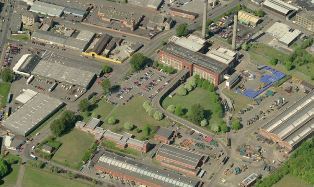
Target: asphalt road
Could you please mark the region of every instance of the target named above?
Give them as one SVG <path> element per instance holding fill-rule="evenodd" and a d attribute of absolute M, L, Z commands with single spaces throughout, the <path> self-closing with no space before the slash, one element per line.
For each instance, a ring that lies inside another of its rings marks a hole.
<path fill-rule="evenodd" d="M 6 3 L 2 10 L 3 11 L 7 10 L 8 11 L 4 12 L 4 15 L 2 15 L 4 18 L 4 22 L 2 24 L 2 29 L 0 41 L 0 46 L 1 60 L 3 59 L 4 51 L 5 44 L 6 44 L 8 39 L 7 39 L 11 17 L 13 13 L 13 9 L 12 4 L 13 6 L 14 1 L 9 1 L 9 3 Z"/>

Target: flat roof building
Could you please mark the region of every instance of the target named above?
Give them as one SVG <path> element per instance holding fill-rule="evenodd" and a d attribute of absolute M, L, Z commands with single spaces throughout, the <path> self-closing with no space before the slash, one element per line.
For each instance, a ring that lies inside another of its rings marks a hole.
<path fill-rule="evenodd" d="M 95 167 L 96 170 L 101 171 L 107 174 L 110 174 L 116 177 L 122 178 L 125 180 L 130 180 L 134 181 L 138 185 L 143 185 L 153 187 L 158 187 L 162 186 L 169 187 L 196 187 L 200 186 L 200 181 L 193 179 L 188 178 L 184 176 L 180 175 L 148 165 L 142 163 L 127 157 L 123 157 L 107 151 L 102 150 L 97 154 L 96 154 L 92 160 L 96 162 Z"/>
<path fill-rule="evenodd" d="M 302 141 L 313 134 L 314 124 L 314 91 L 312 91 L 304 97 L 297 101 L 291 106 L 266 124 L 259 130 L 260 134 L 266 138 L 270 139 L 290 151 L 297 147 Z"/>
<path fill-rule="evenodd" d="M 296 24 L 297 24 L 305 28 L 310 31 L 314 32 L 314 11 L 302 11 L 298 13 L 297 14 L 295 20 Z"/>
<path fill-rule="evenodd" d="M 158 150 L 156 154 L 156 160 L 160 161 L 161 165 L 189 175 L 196 176 L 199 171 L 199 168 L 203 165 L 205 157 L 204 155 L 197 152 L 193 152 L 185 149 L 180 148 L 176 146 L 166 145 L 168 144 L 162 144 Z"/>
<path fill-rule="evenodd" d="M 54 62 L 50 62 L 46 60 L 41 60 L 32 72 L 32 74 L 56 80 L 56 81 L 68 83 L 68 84 L 80 86 L 86 89 L 90 86 L 95 77 L 95 73 L 77 68 L 67 66 L 60 63 Z"/>
<path fill-rule="evenodd" d="M 248 187 L 253 186 L 257 179 L 258 179 L 258 175 L 255 173 L 253 173 L 247 177 L 240 183 L 241 187 Z"/>
<path fill-rule="evenodd" d="M 233 51 L 226 48 L 220 47 L 213 49 L 207 52 L 206 55 L 207 56 L 220 62 L 229 66 L 230 67 L 234 66 L 235 60 L 236 62 L 237 54 L 237 53 Z"/>
<path fill-rule="evenodd" d="M 300 30 L 290 28 L 289 26 L 283 23 L 275 22 L 271 27 L 267 29 L 266 33 L 270 34 L 274 37 L 281 43 L 287 46 L 290 46 L 293 42 L 297 40 L 302 33 Z"/>
<path fill-rule="evenodd" d="M 213 83 L 216 86 L 221 83 L 223 79 L 223 75 L 229 70 L 229 66 L 226 64 L 209 57 L 203 54 L 189 50 L 176 44 L 172 42 L 170 42 L 162 48 L 158 53 L 159 58 L 159 62 L 172 67 L 179 70 L 188 69 L 191 75 L 194 74 L 198 75 L 202 78 L 206 79 Z"/>
<path fill-rule="evenodd" d="M 32 5 L 30 9 L 31 12 L 40 13 L 38 14 L 46 15 L 50 16 L 59 17 L 62 15 L 65 8 L 66 7 L 56 5 L 49 3 L 39 1 L 35 1 Z"/>
<path fill-rule="evenodd" d="M 191 37 L 192 38 L 186 37 L 180 37 L 174 36 L 169 39 L 169 40 L 174 43 L 180 46 L 190 50 L 194 52 L 198 52 L 202 50 L 205 46 L 205 43 L 206 42 L 202 43 L 196 40 Z"/>
<path fill-rule="evenodd" d="M 31 75 L 31 71 L 33 70 L 40 60 L 40 57 L 36 55 L 28 54 L 24 54 L 18 61 L 15 65 L 14 64 L 13 71 L 14 73 L 28 77 Z"/>
<path fill-rule="evenodd" d="M 191 20 L 195 20 L 198 16 L 198 14 L 193 12 L 188 11 L 176 8 L 171 7 L 170 9 L 169 7 L 170 13 L 170 15 L 174 17 L 180 17 L 185 18 Z"/>
<path fill-rule="evenodd" d="M 298 11 L 300 9 L 297 7 L 280 0 L 265 0 L 263 4 L 263 6 L 268 8 L 282 15 L 286 16 L 292 12 L 294 11 Z"/>
<path fill-rule="evenodd" d="M 34 130 L 52 115 L 60 109 L 64 104 L 64 103 L 57 99 L 51 97 L 42 93 L 38 93 L 28 101 L 20 108 L 3 121 L 3 126 L 14 133 L 18 135 L 26 136 Z"/>
<path fill-rule="evenodd" d="M 158 10 L 163 2 L 165 1 L 163 0 L 128 0 L 128 4 L 130 4 L 144 8 L 148 8 L 154 10 Z"/>
<path fill-rule="evenodd" d="M 65 14 L 72 15 L 78 17 L 84 18 L 87 12 L 84 10 L 74 8 L 70 7 L 65 7 L 63 13 Z"/>

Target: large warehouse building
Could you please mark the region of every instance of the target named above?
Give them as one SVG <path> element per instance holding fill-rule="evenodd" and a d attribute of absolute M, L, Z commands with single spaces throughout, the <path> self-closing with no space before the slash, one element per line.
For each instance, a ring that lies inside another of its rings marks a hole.
<path fill-rule="evenodd" d="M 162 48 L 158 53 L 160 63 L 167 65 L 179 70 L 188 69 L 191 75 L 198 75 L 202 78 L 206 79 L 213 83 L 216 86 L 223 81 L 223 76 L 227 73 L 229 69 L 229 65 L 209 57 L 203 54 L 191 51 L 172 42 L 170 42 Z"/>
<path fill-rule="evenodd" d="M 95 73 L 89 71 L 83 70 L 77 68 L 66 66 L 60 63 L 52 62 L 50 62 L 46 60 L 41 60 L 31 73 L 34 75 L 36 75 L 44 77 L 55 80 L 60 82 L 64 82 L 69 84 L 74 85 L 80 86 L 86 89 L 89 88 L 92 82 L 96 77 Z"/>
<path fill-rule="evenodd" d="M 25 104 L 5 120 L 3 122 L 3 126 L 14 133 L 18 135 L 26 136 L 34 130 L 52 115 L 60 109 L 64 104 L 64 103 L 57 99 L 51 97 L 47 95 L 40 93 L 32 92 L 33 95 L 29 96 L 31 94 L 25 94 L 20 97 L 19 101 L 25 102 Z"/>
<path fill-rule="evenodd" d="M 65 8 L 65 7 L 60 6 L 49 3 L 39 1 L 35 1 L 31 7 L 30 10 L 31 12 L 38 13 L 44 15 L 59 17 L 62 15 Z"/>
<path fill-rule="evenodd" d="M 194 152 L 179 148 L 179 147 L 164 144 L 157 150 L 156 160 L 160 161 L 161 165 L 172 169 L 183 173 L 188 175 L 195 176 L 198 174 L 200 168 L 203 164 L 205 161 L 205 157 L 204 155 L 197 152 Z"/>
<path fill-rule="evenodd" d="M 290 107 L 269 122 L 260 129 L 260 134 L 265 137 L 277 143 L 281 146 L 285 148 L 290 151 L 297 147 L 302 141 L 313 134 L 314 126 L 314 90 L 295 103 Z"/>
<path fill-rule="evenodd" d="M 95 169 L 104 173 L 109 174 L 115 177 L 121 178 L 125 180 L 134 181 L 138 185 L 142 185 L 152 187 L 196 187 L 200 186 L 200 182 L 198 180 L 192 179 L 161 169 L 150 166 L 126 157 L 120 156 L 110 152 L 101 150 L 93 157 L 92 161 L 95 162 Z"/>
<path fill-rule="evenodd" d="M 289 14 L 293 14 L 297 12 L 300 9 L 297 7 L 292 5 L 285 2 L 281 0 L 265 0 L 263 4 L 263 6 L 275 12 L 284 16 L 289 16 Z"/>

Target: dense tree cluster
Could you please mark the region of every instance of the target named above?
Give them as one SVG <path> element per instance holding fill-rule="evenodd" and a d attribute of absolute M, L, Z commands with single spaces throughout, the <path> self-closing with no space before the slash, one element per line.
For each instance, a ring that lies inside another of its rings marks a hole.
<path fill-rule="evenodd" d="M 154 62 L 154 67 L 158 69 L 163 71 L 164 72 L 169 74 L 173 74 L 177 72 L 177 70 L 170 66 L 165 65 L 157 62 Z"/>
<path fill-rule="evenodd" d="M 11 70 L 8 68 L 4 68 L 1 72 L 1 77 L 4 82 L 12 82 L 14 77 L 12 70 Z"/>
<path fill-rule="evenodd" d="M 61 136 L 73 128 L 78 118 L 74 113 L 75 112 L 69 111 L 65 111 L 61 116 L 60 118 L 54 120 L 50 125 L 50 129 L 53 134 L 53 135 L 57 136 Z"/>
<path fill-rule="evenodd" d="M 189 24 L 184 23 L 179 25 L 178 25 L 176 29 L 176 34 L 178 37 L 187 36 L 189 34 L 188 25 Z"/>
<path fill-rule="evenodd" d="M 145 101 L 142 106 L 143 106 L 144 110 L 147 112 L 149 116 L 153 117 L 155 120 L 159 121 L 163 119 L 164 118 L 164 114 L 161 112 L 155 109 L 151 106 L 150 102 L 146 101 Z"/>
<path fill-rule="evenodd" d="M 314 138 L 311 138 L 311 139 L 301 144 L 301 145 L 291 156 L 282 166 L 267 177 L 257 182 L 256 187 L 269 187 L 275 184 L 276 183 L 286 175 L 289 174 L 299 177 L 303 180 L 310 184 L 314 185 L 314 156 L 313 158 L 314 152 Z"/>
<path fill-rule="evenodd" d="M 133 70 L 134 71 L 138 71 L 145 68 L 145 66 L 152 60 L 150 59 L 142 54 L 143 53 L 136 53 L 133 55 L 132 56 L 130 60 L 130 63 Z"/>
<path fill-rule="evenodd" d="M 109 79 L 104 79 L 101 84 L 102 87 L 105 95 L 109 94 L 110 93 L 112 88 L 111 83 Z"/>

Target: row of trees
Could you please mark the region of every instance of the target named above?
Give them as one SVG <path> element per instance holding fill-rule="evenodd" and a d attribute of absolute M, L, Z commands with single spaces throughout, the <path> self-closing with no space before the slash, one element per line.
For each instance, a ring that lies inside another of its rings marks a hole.
<path fill-rule="evenodd" d="M 310 184 L 314 186 L 314 156 L 313 158 L 314 152 L 314 138 L 311 138 L 311 139 L 301 144 L 301 145 L 291 156 L 286 163 L 283 164 L 280 168 L 275 171 L 270 175 L 262 180 L 258 181 L 257 182 L 255 186 L 258 187 L 268 187 L 273 185 L 283 178 L 285 175 L 290 174 L 298 177 Z"/>
<path fill-rule="evenodd" d="M 50 127 L 50 129 L 54 136 L 61 136 L 66 133 L 70 131 L 75 125 L 75 124 L 79 117 L 74 114 L 74 112 L 70 111 L 64 111 L 60 117 L 51 122 Z"/>
<path fill-rule="evenodd" d="M 166 73 L 171 74 L 173 74 L 177 72 L 177 70 L 170 66 L 167 66 L 163 64 L 159 63 L 156 61 L 155 61 L 153 65 L 154 65 L 155 68 L 162 70 Z"/>
<path fill-rule="evenodd" d="M 155 120 L 159 121 L 161 120 L 165 117 L 163 113 L 157 110 L 152 107 L 150 102 L 146 101 L 145 101 L 142 106 L 149 115 L 150 116 L 154 118 Z"/>

